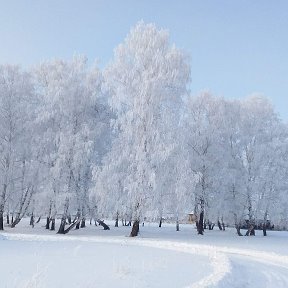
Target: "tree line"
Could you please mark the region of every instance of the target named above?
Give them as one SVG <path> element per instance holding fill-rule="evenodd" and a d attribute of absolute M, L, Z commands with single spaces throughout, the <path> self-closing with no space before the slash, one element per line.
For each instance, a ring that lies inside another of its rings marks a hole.
<path fill-rule="evenodd" d="M 196 217 L 198 234 L 203 234 L 205 223 L 217 223 L 220 229 L 227 223 L 235 225 L 238 235 L 242 235 L 240 230 L 244 222 L 248 228 L 247 234 L 252 234 L 258 220 L 263 221 L 263 233 L 266 234 L 266 225 L 270 220 L 281 229 L 287 229 L 288 218 L 287 177 L 288 167 L 287 154 L 287 125 L 279 118 L 270 102 L 263 96 L 253 95 L 242 100 L 230 100 L 214 96 L 206 91 L 194 96 L 189 92 L 190 78 L 189 56 L 170 43 L 168 31 L 156 28 L 154 24 L 139 22 L 115 50 L 113 60 L 103 69 L 88 65 L 85 56 L 76 56 L 70 61 L 58 60 L 47 61 L 27 71 L 13 65 L 0 65 L 0 230 L 4 230 L 4 222 L 14 228 L 24 216 L 31 215 L 32 225 L 35 218 L 46 217 L 46 229 L 56 230 L 63 235 L 73 228 L 85 227 L 86 219 L 93 219 L 106 229 L 110 228 L 100 219 L 105 217 L 114 219 L 117 227 L 119 219 L 132 223 L 131 236 L 137 236 L 140 222 L 145 218 L 162 221 L 167 213 L 173 214 L 177 230 L 182 215 L 193 210 Z M 55 227 L 56 218 L 61 218 L 60 227 Z"/>

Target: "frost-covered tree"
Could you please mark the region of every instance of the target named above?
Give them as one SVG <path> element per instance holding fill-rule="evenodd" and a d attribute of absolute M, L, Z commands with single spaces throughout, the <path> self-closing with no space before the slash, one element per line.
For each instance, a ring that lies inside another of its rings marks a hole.
<path fill-rule="evenodd" d="M 198 234 L 203 234 L 204 230 L 205 210 L 208 214 L 209 208 L 215 204 L 213 198 L 217 191 L 216 182 L 219 170 L 222 152 L 220 142 L 220 131 L 222 122 L 218 112 L 221 106 L 221 99 L 216 98 L 207 93 L 204 93 L 196 97 L 189 98 L 187 113 L 185 130 L 186 136 L 186 141 L 185 148 L 187 149 L 190 161 L 190 168 L 193 172 L 196 180 L 195 193 L 195 207 L 194 211 L 197 218 L 197 226 Z M 206 214 L 206 220 L 209 220 L 209 216 Z"/>
<path fill-rule="evenodd" d="M 90 187 L 91 171 L 93 165 L 104 152 L 105 134 L 107 129 L 109 112 L 101 90 L 102 82 L 102 73 L 96 68 L 88 70 L 85 57 L 74 57 L 72 61 L 64 61 L 58 60 L 42 64 L 35 73 L 38 81 L 38 92 L 42 98 L 42 112 L 38 120 L 43 128 L 43 161 L 47 166 L 50 175 L 47 180 L 48 193 L 49 205 L 47 229 L 50 221 L 54 222 L 56 214 L 60 207 L 64 205 L 61 224 L 58 233 L 65 233 L 70 230 L 65 230 L 66 219 L 70 220 L 70 214 L 75 214 L 75 220 L 73 224 L 77 225 L 82 221 L 81 226 L 85 227 L 85 220 L 90 210 L 88 199 L 88 191 Z"/>
<path fill-rule="evenodd" d="M 0 162 L 0 181 L 1 185 L 0 194 L 0 230 L 3 230 L 3 216 L 6 205 L 7 211 L 16 212 L 16 217 L 15 222 L 11 224 L 15 226 L 23 216 L 27 210 L 35 189 L 35 168 L 37 171 L 37 165 L 33 162 L 35 147 L 31 138 L 31 134 L 33 130 L 34 100 L 34 96 L 33 87 L 29 73 L 21 71 L 19 67 L 8 65 L 2 65 L 0 68 Z"/>
<path fill-rule="evenodd" d="M 286 134 L 280 121 L 275 113 L 272 104 L 266 99 L 259 96 L 253 96 L 242 102 L 242 106 L 245 112 L 245 116 L 243 130 L 244 141 L 243 152 L 243 164 L 245 177 L 243 181 L 245 188 L 247 204 L 246 208 L 248 215 L 247 219 L 250 226 L 254 226 L 255 220 L 263 219 L 264 223 L 264 235 L 266 234 L 265 227 L 268 213 L 273 202 L 277 201 L 279 193 L 283 187 L 277 183 L 284 183 L 283 172 L 283 161 L 280 160 L 284 156 L 282 147 L 285 142 Z"/>
<path fill-rule="evenodd" d="M 151 202 L 156 189 L 155 180 L 157 169 L 162 161 L 167 157 L 172 149 L 173 144 L 166 139 L 166 133 L 171 124 L 170 114 L 173 109 L 177 109 L 181 102 L 181 97 L 186 91 L 186 85 L 189 78 L 189 67 L 185 57 L 181 51 L 170 45 L 168 31 L 159 30 L 152 24 L 145 24 L 140 21 L 130 32 L 123 43 L 116 48 L 114 59 L 105 72 L 107 85 L 111 94 L 110 104 L 117 117 L 114 123 L 114 128 L 118 130 L 118 138 L 114 143 L 113 149 L 123 148 L 118 155 L 120 160 L 115 164 L 124 167 L 125 171 L 124 179 L 120 179 L 123 192 L 126 194 L 127 204 L 131 209 L 134 224 L 130 236 L 137 236 L 139 229 L 139 222 L 145 210 Z M 109 166 L 113 166 L 113 159 L 109 159 Z M 114 171 L 119 170 L 111 167 Z"/>
<path fill-rule="evenodd" d="M 265 174 L 268 176 L 265 170 L 269 166 L 272 168 L 267 161 L 268 157 L 266 148 L 270 146 L 272 141 L 277 138 L 277 126 L 279 126 L 279 122 L 276 116 L 273 108 L 270 102 L 266 98 L 258 96 L 252 96 L 240 102 L 241 104 L 241 136 L 238 140 L 240 144 L 240 153 L 239 157 L 241 165 L 241 173 L 240 178 L 243 185 L 243 191 L 245 195 L 245 211 L 246 221 L 249 228 L 254 234 L 253 229 L 255 222 L 255 217 L 258 199 L 262 192 L 264 179 L 261 175 Z M 273 171 L 271 170 L 268 174 L 273 175 Z"/>

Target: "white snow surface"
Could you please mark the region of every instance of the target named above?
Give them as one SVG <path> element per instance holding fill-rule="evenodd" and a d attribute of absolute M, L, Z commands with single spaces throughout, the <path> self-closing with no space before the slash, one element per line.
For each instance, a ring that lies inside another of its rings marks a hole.
<path fill-rule="evenodd" d="M 288 287 L 288 232 L 268 231 L 268 237 L 262 237 L 261 231 L 257 231 L 255 237 L 239 237 L 232 228 L 224 232 L 216 230 L 206 231 L 204 236 L 197 235 L 194 225 L 181 225 L 181 230 L 176 233 L 174 225 L 166 224 L 160 229 L 155 223 L 146 223 L 140 230 L 140 235 L 136 238 L 127 237 L 130 231 L 130 227 L 122 227 L 116 228 L 110 223 L 111 230 L 105 232 L 101 227 L 92 225 L 78 230 L 74 230 L 65 235 L 59 235 L 44 228 L 44 219 L 33 228 L 29 227 L 28 220 L 24 219 L 14 230 L 6 226 L 4 232 L 0 233 L 0 254 L 1 288 L 46 288 L 75 287 L 92 288 L 117 287 L 121 288 L 168 287 L 174 288 L 218 287 Z"/>

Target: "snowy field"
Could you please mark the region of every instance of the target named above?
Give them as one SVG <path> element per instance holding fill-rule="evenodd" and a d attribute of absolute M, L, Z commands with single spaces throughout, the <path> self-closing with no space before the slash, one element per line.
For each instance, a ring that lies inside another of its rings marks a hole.
<path fill-rule="evenodd" d="M 268 237 L 263 237 L 260 231 L 256 231 L 256 237 L 238 237 L 233 229 L 224 232 L 216 230 L 206 232 L 204 236 L 197 236 L 195 228 L 191 225 L 180 225 L 181 231 L 176 232 L 174 225 L 166 224 L 160 229 L 156 224 L 148 223 L 141 227 L 140 236 L 134 239 L 128 237 L 131 227 L 124 227 L 114 228 L 111 221 L 111 231 L 104 231 L 101 227 L 92 225 L 80 230 L 75 230 L 66 235 L 58 235 L 44 228 L 44 220 L 33 228 L 29 227 L 28 222 L 24 220 L 14 230 L 6 226 L 4 232 L 0 233 L 0 254 L 1 288 L 51 288 L 79 288 L 110 288 L 115 287 L 120 288 L 169 287 L 174 288 L 181 287 L 278 287 L 288 287 L 288 232 L 269 232 Z"/>

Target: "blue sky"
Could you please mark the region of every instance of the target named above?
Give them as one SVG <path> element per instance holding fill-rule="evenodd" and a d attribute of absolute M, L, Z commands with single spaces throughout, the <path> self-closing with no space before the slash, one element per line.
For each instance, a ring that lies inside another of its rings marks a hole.
<path fill-rule="evenodd" d="M 123 41 L 132 26 L 140 20 L 154 23 L 160 28 L 166 28 L 170 31 L 171 41 L 190 55 L 192 76 L 191 92 L 195 94 L 202 90 L 208 90 L 217 95 L 232 98 L 241 98 L 253 93 L 260 93 L 271 99 L 277 111 L 283 119 L 288 120 L 288 0 L 237 0 L 176 0 L 74 0 L 0 0 L 0 63 L 14 63 L 29 66 L 51 58 L 62 58 L 69 59 L 76 53 L 85 54 L 91 62 L 98 58 L 101 67 L 105 66 L 112 57 L 114 48 Z"/>

